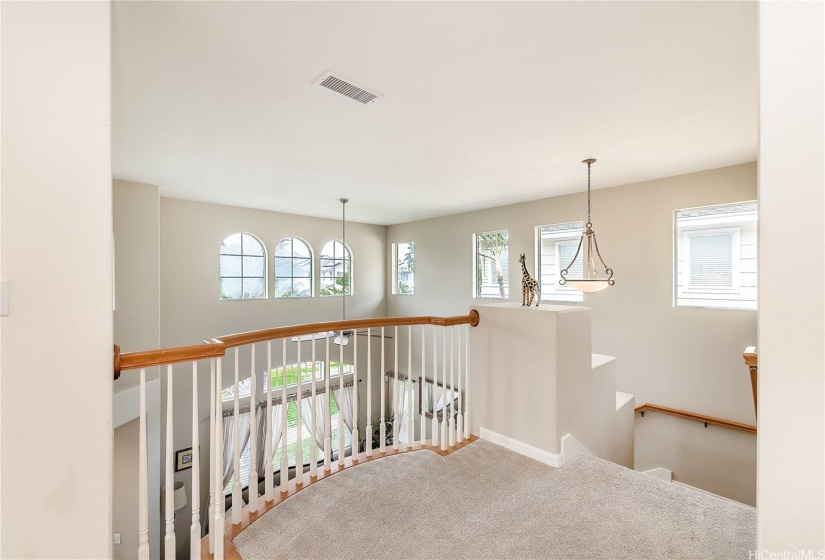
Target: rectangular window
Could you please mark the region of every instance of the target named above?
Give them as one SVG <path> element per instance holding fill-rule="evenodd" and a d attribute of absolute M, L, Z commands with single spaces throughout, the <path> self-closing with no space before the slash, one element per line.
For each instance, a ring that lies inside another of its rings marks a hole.
<path fill-rule="evenodd" d="M 539 278 L 542 301 L 577 302 L 583 302 L 583 293 L 567 285 L 559 285 L 560 271 L 570 264 L 577 251 L 583 230 L 583 222 L 568 223 L 540 226 L 536 228 L 537 233 Z M 570 278 L 583 276 L 582 269 L 583 255 L 581 251 L 572 266 L 568 268 Z"/>
<path fill-rule="evenodd" d="M 474 234 L 475 267 L 474 274 L 475 278 L 474 291 L 474 298 L 486 298 L 505 299 L 509 298 L 508 265 L 508 230 L 490 232 Z"/>
<path fill-rule="evenodd" d="M 679 307 L 699 307 L 755 310 L 757 303 L 757 202 L 739 203 L 679 210 L 675 212 L 674 304 Z"/>
<path fill-rule="evenodd" d="M 414 295 L 414 283 L 415 251 L 414 242 L 407 242 L 405 243 L 393 243 L 393 289 L 392 293 L 396 295 Z"/>

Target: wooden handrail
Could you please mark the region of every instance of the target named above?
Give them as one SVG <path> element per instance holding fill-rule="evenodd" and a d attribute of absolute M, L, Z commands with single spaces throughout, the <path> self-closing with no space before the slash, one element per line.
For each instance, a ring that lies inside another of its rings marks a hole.
<path fill-rule="evenodd" d="M 480 319 L 478 311 L 472 310 L 466 315 L 443 317 L 430 316 L 375 318 L 317 323 L 280 327 L 223 336 L 213 339 L 206 344 L 127 353 L 120 354 L 119 346 L 115 346 L 114 361 L 114 378 L 118 379 L 121 371 L 192 361 L 224 356 L 227 349 L 249 344 L 328 331 L 342 331 L 392 326 L 424 325 L 451 326 L 468 324 L 474 327 L 478 325 Z"/>
<path fill-rule="evenodd" d="M 758 367 L 758 356 L 755 347 L 751 346 L 746 348 L 743 354 L 745 364 L 752 368 Z"/>
<path fill-rule="evenodd" d="M 757 430 L 756 426 L 745 424 L 703 415 L 676 409 L 645 403 L 634 410 L 643 414 L 646 411 L 653 411 L 685 418 L 701 422 L 744 431 L 755 434 Z"/>

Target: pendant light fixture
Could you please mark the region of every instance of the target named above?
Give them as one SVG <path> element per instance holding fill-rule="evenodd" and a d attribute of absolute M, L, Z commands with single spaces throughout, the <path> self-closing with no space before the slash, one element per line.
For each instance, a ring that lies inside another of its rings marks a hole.
<path fill-rule="evenodd" d="M 592 227 L 591 216 L 591 165 L 597 161 L 593 157 L 582 161 L 587 164 L 588 172 L 587 203 L 587 222 L 574 257 L 568 265 L 560 271 L 559 285 L 568 284 L 575 289 L 584 292 L 597 292 L 615 284 L 613 278 L 613 270 L 606 265 L 600 254 L 595 233 Z M 582 269 L 582 278 L 568 278 L 569 270 L 574 264 L 580 253 L 582 253 L 583 264 Z M 596 266 L 596 257 L 604 269 L 604 275 L 600 276 Z"/>
<path fill-rule="evenodd" d="M 350 201 L 346 198 L 342 198 L 338 200 L 342 205 L 342 240 L 343 262 L 343 273 L 344 277 L 343 288 L 341 296 L 342 300 L 342 320 L 346 321 L 346 297 L 350 284 L 350 279 L 347 275 L 347 268 L 348 262 L 346 240 L 346 204 Z M 349 332 L 339 332 L 333 341 L 336 344 L 346 346 L 349 342 Z"/>

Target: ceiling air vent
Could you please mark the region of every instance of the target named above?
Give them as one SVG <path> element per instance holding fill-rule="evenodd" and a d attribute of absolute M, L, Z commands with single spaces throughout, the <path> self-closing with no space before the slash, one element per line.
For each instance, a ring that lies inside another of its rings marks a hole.
<path fill-rule="evenodd" d="M 330 90 L 338 93 L 363 104 L 369 104 L 382 95 L 371 92 L 361 87 L 330 72 L 325 72 L 315 83 Z"/>

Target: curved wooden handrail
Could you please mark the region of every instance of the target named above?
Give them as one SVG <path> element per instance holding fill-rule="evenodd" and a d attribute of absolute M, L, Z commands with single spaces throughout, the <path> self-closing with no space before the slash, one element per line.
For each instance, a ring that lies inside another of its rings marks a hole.
<path fill-rule="evenodd" d="M 158 366 L 224 356 L 227 349 L 243 345 L 328 331 L 341 331 L 394 326 L 424 325 L 451 326 L 468 324 L 474 327 L 478 325 L 480 318 L 477 310 L 472 310 L 466 315 L 443 317 L 428 316 L 406 317 L 374 318 L 295 325 L 228 335 L 212 339 L 205 344 L 127 353 L 120 354 L 118 346 L 115 346 L 114 363 L 114 378 L 119 379 L 120 371 Z"/>
<path fill-rule="evenodd" d="M 701 422 L 744 431 L 755 434 L 757 430 L 756 426 L 745 424 L 703 415 L 681 410 L 646 403 L 634 409 L 642 414 L 646 411 L 653 411 L 685 418 Z"/>

